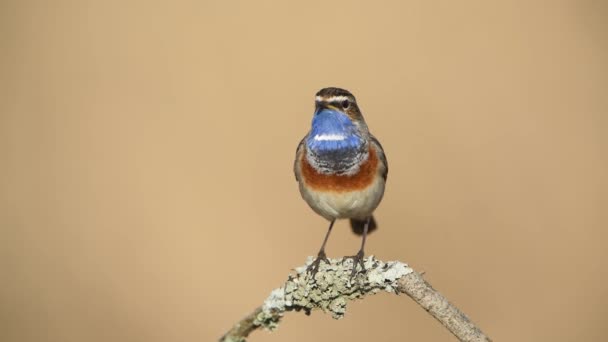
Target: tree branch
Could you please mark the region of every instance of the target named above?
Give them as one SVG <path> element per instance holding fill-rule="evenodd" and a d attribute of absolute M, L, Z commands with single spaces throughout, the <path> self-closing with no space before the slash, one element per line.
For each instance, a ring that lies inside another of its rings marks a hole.
<path fill-rule="evenodd" d="M 394 294 L 405 293 L 434 317 L 461 341 L 491 341 L 468 317 L 452 304 L 423 279 L 421 275 L 404 263 L 393 261 L 386 263 L 371 257 L 365 259 L 366 272 L 357 274 L 350 282 L 350 276 L 352 269 L 352 260 L 330 259 L 330 263 L 321 263 L 319 271 L 313 281 L 306 269 L 313 259 L 309 257 L 306 265 L 296 268 L 296 275 L 290 275 L 283 287 L 273 290 L 263 305 L 241 320 L 221 338 L 219 342 L 244 342 L 251 332 L 259 328 L 270 330 L 276 329 L 285 311 L 303 311 L 308 314 L 314 309 L 320 309 L 331 314 L 335 319 L 344 317 L 347 301 L 362 298 L 369 294 L 374 294 L 382 290 Z"/>

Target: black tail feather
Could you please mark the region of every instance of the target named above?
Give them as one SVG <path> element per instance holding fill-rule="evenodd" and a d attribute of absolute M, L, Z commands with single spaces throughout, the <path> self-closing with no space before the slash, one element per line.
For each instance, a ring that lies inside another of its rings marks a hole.
<path fill-rule="evenodd" d="M 353 232 L 357 235 L 362 235 L 364 231 L 364 227 L 366 223 L 366 220 L 350 219 L 351 228 Z M 372 215 L 370 222 L 369 228 L 368 229 L 368 233 L 370 233 L 377 229 L 377 225 L 375 220 L 373 216 Z"/>

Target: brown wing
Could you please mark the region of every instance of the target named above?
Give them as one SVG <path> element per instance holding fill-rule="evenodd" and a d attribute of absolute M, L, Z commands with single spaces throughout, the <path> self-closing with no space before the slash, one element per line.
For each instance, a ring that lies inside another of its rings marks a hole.
<path fill-rule="evenodd" d="M 389 168 L 388 165 L 387 159 L 381 144 L 380 143 L 371 133 L 370 136 L 370 140 L 372 144 L 375 148 L 377 152 L 377 155 L 380 160 L 381 163 L 385 165 L 385 170 L 383 174 L 382 175 L 385 180 L 387 179 L 388 171 Z"/>
<path fill-rule="evenodd" d="M 300 142 L 296 150 L 295 158 L 294 163 L 293 169 L 296 181 L 300 181 L 298 175 L 299 173 L 297 169 L 298 164 L 298 160 L 300 160 L 301 155 L 304 151 L 305 141 L 308 136 L 308 133 Z"/>

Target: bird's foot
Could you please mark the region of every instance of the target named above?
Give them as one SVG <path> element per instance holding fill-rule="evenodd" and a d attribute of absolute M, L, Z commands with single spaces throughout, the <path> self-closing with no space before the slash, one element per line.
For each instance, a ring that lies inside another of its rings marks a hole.
<path fill-rule="evenodd" d="M 322 249 L 318 254 L 317 258 L 307 267 L 307 271 L 311 276 L 313 280 L 315 276 L 319 269 L 320 264 L 322 261 L 328 264 L 330 263 L 330 262 L 325 253 Z"/>
<path fill-rule="evenodd" d="M 361 267 L 361 273 L 365 273 L 366 271 L 364 264 L 363 257 L 364 259 L 364 251 L 360 250 L 356 255 L 343 257 L 342 263 L 343 262 L 348 259 L 352 259 L 353 261 L 353 268 L 351 273 L 350 280 L 354 279 L 353 278 L 357 273 L 357 266 L 360 265 Z"/>

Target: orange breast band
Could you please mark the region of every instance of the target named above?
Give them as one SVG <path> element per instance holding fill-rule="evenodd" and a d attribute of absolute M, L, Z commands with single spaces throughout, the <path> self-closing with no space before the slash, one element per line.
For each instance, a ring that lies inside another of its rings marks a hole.
<path fill-rule="evenodd" d="M 307 185 L 315 190 L 341 192 L 347 192 L 365 189 L 373 183 L 377 172 L 378 162 L 378 158 L 374 149 L 370 145 L 368 158 L 360 167 L 358 173 L 351 175 L 329 175 L 320 173 L 309 164 L 306 157 L 306 153 L 302 153 L 301 164 L 302 177 Z"/>

